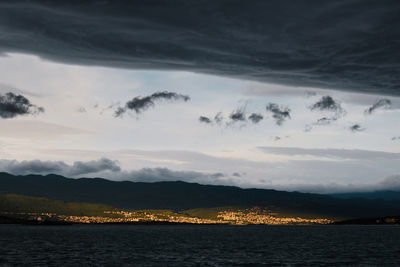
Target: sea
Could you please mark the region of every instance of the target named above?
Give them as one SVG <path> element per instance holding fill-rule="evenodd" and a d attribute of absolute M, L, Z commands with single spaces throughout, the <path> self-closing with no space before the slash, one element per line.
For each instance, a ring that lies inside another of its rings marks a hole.
<path fill-rule="evenodd" d="M 81 225 L 57 226 L 0 225 L 0 266 L 400 266 L 400 226 L 262 226 L 258 225 L 248 226 L 206 225 Z"/>

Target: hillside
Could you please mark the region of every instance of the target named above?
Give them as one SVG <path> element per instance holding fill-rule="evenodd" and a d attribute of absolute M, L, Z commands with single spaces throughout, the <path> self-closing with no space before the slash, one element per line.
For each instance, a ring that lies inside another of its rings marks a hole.
<path fill-rule="evenodd" d="M 0 173 L 0 194 L 19 194 L 28 196 L 41 197 L 57 200 L 72 202 L 80 202 L 104 204 L 121 209 L 141 210 L 146 209 L 163 209 L 177 211 L 204 208 L 235 206 L 243 206 L 248 207 L 261 206 L 279 214 L 291 216 L 345 218 L 393 216 L 400 214 L 400 206 L 390 201 L 378 200 L 350 199 L 341 199 L 323 195 L 260 189 L 243 189 L 236 187 L 226 186 L 201 185 L 196 183 L 176 182 L 157 182 L 153 183 L 133 182 L 117 182 L 99 178 L 91 178 L 71 179 L 56 175 L 48 175 L 44 176 L 38 175 L 16 176 L 5 173 Z"/>
<path fill-rule="evenodd" d="M 36 197 L 30 197 L 12 194 L 0 195 L 0 224 L 34 224 L 45 225 L 82 223 L 89 224 L 102 224 L 106 223 L 119 224 L 232 224 L 236 225 L 259 224 L 277 225 L 300 224 L 328 224 L 333 222 L 328 218 L 320 218 L 280 217 L 268 210 L 258 207 L 247 208 L 233 207 L 224 207 L 197 210 L 192 210 L 177 212 L 166 210 L 119 210 L 109 206 L 96 204 L 66 202 Z"/>
<path fill-rule="evenodd" d="M 391 200 L 392 202 L 397 201 L 400 205 L 400 191 L 396 191 L 382 190 L 382 191 L 362 192 L 355 192 L 343 193 L 331 194 L 331 196 L 344 199 L 360 198 L 367 199 L 375 199 Z"/>
<path fill-rule="evenodd" d="M 98 204 L 66 202 L 57 200 L 51 200 L 46 198 L 40 197 L 32 197 L 20 195 L 12 194 L 8 194 L 6 195 L 0 195 L 0 212 L 5 213 L 49 213 L 62 215 L 77 216 L 110 216 L 106 214 L 105 215 L 104 211 L 112 211 L 116 209 L 108 205 Z"/>

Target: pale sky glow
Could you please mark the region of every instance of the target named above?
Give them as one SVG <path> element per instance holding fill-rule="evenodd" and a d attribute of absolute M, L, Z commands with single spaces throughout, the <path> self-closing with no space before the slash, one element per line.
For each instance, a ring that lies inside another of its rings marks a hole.
<path fill-rule="evenodd" d="M 11 92 L 24 95 L 34 104 L 46 108 L 44 113 L 0 120 L 0 160 L 20 160 L 63 161 L 71 165 L 74 161 L 93 161 L 104 157 L 118 161 L 123 171 L 116 173 L 109 171 L 80 175 L 88 177 L 99 176 L 117 180 L 130 179 L 129 172 L 147 168 L 167 168 L 174 171 L 191 171 L 209 174 L 221 173 L 225 175 L 215 180 L 190 180 L 192 181 L 253 187 L 295 189 L 318 191 L 318 186 L 346 187 L 350 184 L 361 185 L 376 184 L 381 178 L 400 174 L 400 140 L 391 140 L 400 134 L 400 98 L 390 96 L 370 95 L 268 84 L 186 72 L 168 71 L 143 71 L 61 64 L 43 60 L 35 56 L 19 54 L 8 54 L 0 57 L 0 94 Z M 162 101 L 138 115 L 131 111 L 119 119 L 114 116 L 115 109 L 135 97 L 150 95 L 159 91 L 169 91 L 191 96 L 189 101 Z M 325 95 L 333 96 L 347 113 L 330 125 L 313 125 L 319 118 L 330 116 L 329 112 L 312 111 L 308 108 Z M 262 114 L 265 118 L 257 124 L 242 122 L 228 123 L 231 112 L 241 107 L 245 109 L 247 118 L 252 112 Z M 291 117 L 279 127 L 265 107 L 271 102 L 291 109 Z M 364 111 L 378 100 L 384 98 L 391 99 L 392 109 L 380 109 L 370 115 L 365 115 Z M 220 111 L 225 118 L 220 126 L 215 123 L 208 125 L 199 121 L 200 116 L 214 117 Z M 358 123 L 365 130 L 353 133 L 348 127 Z M 356 155 L 349 150 L 367 151 Z M 311 131 L 305 131 L 306 125 L 311 125 Z M 303 148 L 300 152 L 293 148 Z"/>

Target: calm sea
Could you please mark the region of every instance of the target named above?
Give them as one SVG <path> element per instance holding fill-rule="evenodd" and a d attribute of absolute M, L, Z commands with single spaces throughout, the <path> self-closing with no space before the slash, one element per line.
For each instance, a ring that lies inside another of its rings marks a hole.
<path fill-rule="evenodd" d="M 30 266 L 136 266 L 303 266 L 400 266 L 400 226 L 390 226 L 210 226 L 166 225 L 162 226 L 106 225 L 40 226 L 0 225 L 0 266 Z"/>

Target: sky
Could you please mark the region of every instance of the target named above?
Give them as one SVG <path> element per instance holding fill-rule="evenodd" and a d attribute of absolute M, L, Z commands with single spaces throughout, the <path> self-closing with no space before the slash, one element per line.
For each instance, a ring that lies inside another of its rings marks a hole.
<path fill-rule="evenodd" d="M 184 9 L 181 4 L 173 7 L 161 2 L 151 5 L 136 2 L 121 9 L 120 2 L 95 1 L 80 5 L 54 4 L 43 1 L 5 1 L 0 7 L 0 60 L 0 170 L 21 175 L 33 173 L 42 174 L 54 173 L 71 177 L 102 177 L 114 180 L 150 181 L 180 180 L 199 183 L 323 193 L 400 189 L 400 110 L 399 51 L 394 49 L 400 38 L 392 28 L 400 22 L 393 10 L 399 9 L 398 4 L 392 8 L 367 1 L 339 1 L 335 4 L 322 4 L 310 0 L 293 7 L 284 1 L 255 2 L 254 6 L 244 6 L 240 0 L 229 6 L 222 0 L 214 4 L 200 5 L 190 1 Z M 275 16 L 261 16 L 260 8 L 272 15 L 273 11 L 287 15 L 287 21 Z M 255 16 L 249 17 L 239 12 L 243 7 Z M 206 19 L 193 13 L 200 8 L 205 14 Z M 313 8 L 305 9 L 306 2 Z"/>

